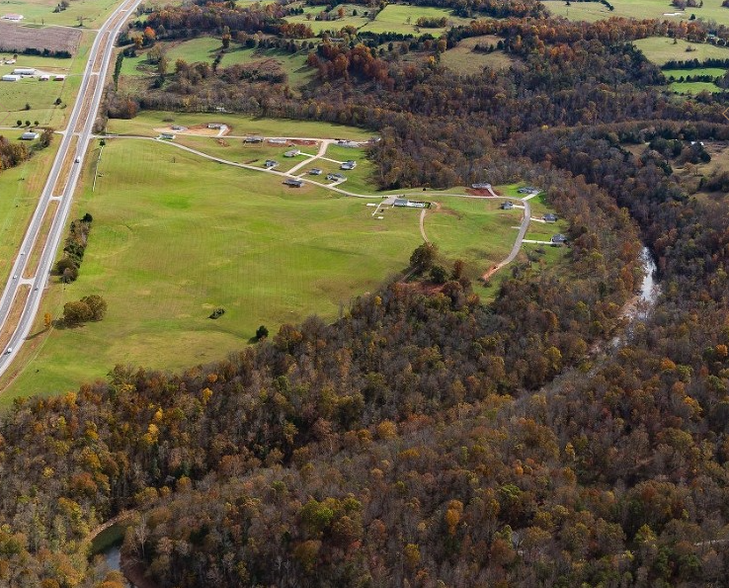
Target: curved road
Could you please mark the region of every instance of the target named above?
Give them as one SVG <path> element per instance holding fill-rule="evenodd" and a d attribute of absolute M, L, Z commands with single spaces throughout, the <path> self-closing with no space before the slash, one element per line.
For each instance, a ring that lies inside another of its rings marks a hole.
<path fill-rule="evenodd" d="M 60 147 L 14 263 L 7 283 L 0 298 L 0 330 L 13 332 L 0 357 L 0 376 L 6 371 L 32 327 L 55 256 L 64 233 L 73 195 L 82 167 L 81 162 L 85 156 L 103 92 L 104 84 L 117 35 L 141 0 L 125 0 L 110 16 L 98 32 L 91 49 L 80 89 L 61 141 Z M 48 234 L 40 234 L 44 219 L 54 205 L 56 208 Z M 42 250 L 35 274 L 25 279 L 26 272 L 33 270 L 32 252 Z"/>

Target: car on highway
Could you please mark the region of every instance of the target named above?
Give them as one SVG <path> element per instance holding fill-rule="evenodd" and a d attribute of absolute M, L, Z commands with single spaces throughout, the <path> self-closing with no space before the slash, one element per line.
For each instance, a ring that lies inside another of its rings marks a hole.
<path fill-rule="evenodd" d="M 76 157 L 75 159 L 75 163 L 80 163 L 80 157 Z"/>
<path fill-rule="evenodd" d="M 8 354 L 12 353 L 13 349 L 13 347 L 8 347 L 6 351 L 6 354 Z"/>

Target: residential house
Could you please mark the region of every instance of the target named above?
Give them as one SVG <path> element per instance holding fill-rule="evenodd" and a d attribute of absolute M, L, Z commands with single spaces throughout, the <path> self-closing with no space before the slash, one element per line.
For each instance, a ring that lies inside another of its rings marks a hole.
<path fill-rule="evenodd" d="M 551 237 L 551 243 L 554 244 L 563 244 L 567 242 L 567 237 L 562 234 L 556 234 Z"/>
<path fill-rule="evenodd" d="M 38 138 L 39 134 L 36 132 L 30 131 L 26 131 L 21 135 L 20 139 L 23 140 L 34 140 Z"/>
<path fill-rule="evenodd" d="M 475 183 L 470 186 L 474 189 L 479 190 L 488 190 L 492 187 L 490 183 Z"/>
<path fill-rule="evenodd" d="M 258 143 L 262 143 L 265 139 L 261 136 L 248 136 L 244 138 L 244 143 L 250 143 L 248 144 Z"/>
<path fill-rule="evenodd" d="M 340 169 L 345 170 L 351 170 L 355 169 L 357 165 L 356 161 L 352 160 L 348 160 L 340 165 Z"/>
<path fill-rule="evenodd" d="M 309 175 L 321 175 L 323 172 L 324 171 L 319 168 L 312 168 L 309 172 L 308 171 Z"/>
<path fill-rule="evenodd" d="M 279 163 L 274 160 L 270 160 L 270 159 L 265 161 L 264 166 L 268 169 L 272 169 L 279 165 L 277 164 Z"/>
<path fill-rule="evenodd" d="M 337 173 L 331 173 L 326 176 L 327 181 L 328 180 L 333 181 L 343 181 L 347 179 L 344 175 Z"/>
<path fill-rule="evenodd" d="M 295 178 L 288 178 L 282 183 L 284 184 L 293 187 L 300 187 L 304 184 L 303 180 Z"/>
<path fill-rule="evenodd" d="M 291 158 L 295 157 L 301 154 L 301 151 L 298 149 L 292 149 L 284 153 L 284 157 Z"/>
<path fill-rule="evenodd" d="M 504 201 L 500 206 L 501 209 L 504 210 L 511 210 L 514 208 L 514 204 L 510 201 Z"/>
<path fill-rule="evenodd" d="M 170 140 L 170 141 L 175 139 L 175 135 L 174 133 L 166 132 L 162 132 L 159 138 L 163 140 Z"/>
<path fill-rule="evenodd" d="M 548 213 L 543 216 L 543 220 L 546 222 L 555 222 L 558 220 L 558 216 L 552 213 Z"/>

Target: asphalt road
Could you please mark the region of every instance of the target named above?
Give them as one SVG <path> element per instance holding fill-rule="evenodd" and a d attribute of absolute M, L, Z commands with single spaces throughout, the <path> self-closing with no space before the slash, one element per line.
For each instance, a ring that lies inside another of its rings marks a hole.
<path fill-rule="evenodd" d="M 104 85 L 116 38 L 120 30 L 141 0 L 125 0 L 110 16 L 98 32 L 91 49 L 80 89 L 66 128 L 63 132 L 60 147 L 12 268 L 9 279 L 0 298 L 0 330 L 13 332 L 0 357 L 0 376 L 6 371 L 31 329 L 40 305 L 41 298 L 48 279 L 56 253 L 64 235 L 73 195 L 82 169 L 82 165 L 91 137 L 93 126 L 103 93 Z M 10 316 L 14 301 L 22 285 L 28 286 L 30 290 L 17 323 L 15 316 Z M 36 272 L 31 278 L 23 279 L 24 274 L 31 266 L 31 253 L 41 245 L 42 251 Z M 55 200 L 59 203 L 47 234 L 41 234 L 42 223 L 47 211 Z"/>

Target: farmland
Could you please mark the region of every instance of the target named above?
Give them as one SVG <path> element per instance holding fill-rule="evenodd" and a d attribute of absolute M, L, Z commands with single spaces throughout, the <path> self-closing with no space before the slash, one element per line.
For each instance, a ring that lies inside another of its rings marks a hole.
<path fill-rule="evenodd" d="M 111 364 L 130 363 L 172 369 L 198 362 L 212 361 L 245 344 L 261 323 L 273 328 L 316 312 L 329 321 L 357 294 L 375 289 L 385 278 L 406 268 L 411 250 L 421 242 L 417 211 L 393 208 L 378 221 L 362 200 L 338 196 L 310 185 L 295 190 L 281 185 L 281 177 L 218 165 L 164 144 L 150 141 L 110 139 L 104 151 L 95 193 L 90 190 L 88 169 L 83 192 L 72 214 L 74 218 L 90 211 L 95 221 L 80 280 L 65 287 L 55 283 L 49 288 L 42 311 L 59 317 L 64 303 L 96 292 L 108 300 L 109 314 L 103 321 L 74 329 L 43 329 L 40 318 L 33 337 L 22 351 L 27 368 L 13 375 L 7 397 L 38 392 L 50 393 L 74 386 L 85 379 L 103 376 Z M 495 202 L 447 199 L 438 210 L 429 212 L 425 228 L 447 258 L 463 257 L 471 275 L 502 257 L 512 246 L 519 215 L 498 210 Z M 330 156 L 343 157 L 357 151 L 335 146 Z M 218 306 L 227 311 L 218 321 L 206 317 Z M 219 146 L 213 139 L 186 137 L 191 141 Z M 368 164 L 358 152 L 359 164 L 366 173 Z M 139 189 L 154 184 L 155 190 Z"/>
<path fill-rule="evenodd" d="M 484 46 L 497 45 L 501 38 L 490 35 L 485 35 L 463 39 L 457 46 L 447 50 L 441 56 L 441 64 L 463 74 L 480 74 L 486 66 L 494 69 L 503 69 L 511 66 L 513 59 L 498 49 L 490 53 L 473 50 L 477 45 Z"/>
<path fill-rule="evenodd" d="M 18 13 L 24 16 L 23 24 L 44 25 L 79 26 L 79 18 L 83 18 L 83 25 L 89 28 L 94 28 L 101 24 L 117 4 L 116 0 L 75 0 L 69 4 L 68 8 L 59 12 L 53 12 L 58 4 L 58 0 L 1 0 L 0 5 L 0 13 Z"/>
<path fill-rule="evenodd" d="M 66 51 L 73 54 L 77 48 L 82 35 L 82 31 L 63 27 L 56 27 L 34 28 L 0 22 L 0 50 L 11 51 L 21 51 L 27 48 L 37 49 L 41 51 L 46 49 L 53 52 Z"/>
<path fill-rule="evenodd" d="M 572 20 L 579 20 L 594 21 L 614 17 L 627 17 L 639 19 L 689 20 L 692 14 L 698 19 L 714 20 L 721 24 L 729 24 L 729 9 L 722 7 L 722 0 L 704 0 L 702 8 L 687 8 L 683 12 L 670 5 L 670 0 L 610 0 L 610 4 L 614 6 L 614 10 L 610 11 L 606 6 L 598 2 L 573 2 L 568 5 L 564 0 L 545 0 L 544 4 L 553 15 L 560 16 L 566 16 Z"/>
<path fill-rule="evenodd" d="M 81 82 L 80 74 L 85 66 L 85 62 L 93 37 L 88 32 L 83 38 L 76 55 L 68 59 L 60 59 L 36 56 L 18 55 L 16 63 L 11 65 L 0 65 L 0 76 L 11 72 L 15 67 L 31 67 L 52 74 L 66 74 L 65 80 L 41 82 L 36 78 L 22 80 L 18 82 L 0 82 L 0 125 L 8 126 L 15 125 L 17 120 L 34 122 L 59 128 L 63 126 L 66 115 L 66 105 L 73 101 Z M 0 52 L 0 58 L 11 58 L 10 54 Z M 61 105 L 54 104 L 57 98 L 61 99 Z M 25 105 L 31 106 L 28 110 Z"/>
<path fill-rule="evenodd" d="M 634 42 L 635 46 L 643 52 L 647 59 L 660 66 L 671 60 L 695 60 L 702 61 L 710 58 L 729 59 L 729 48 L 715 46 L 707 43 L 699 44 L 677 39 L 675 41 L 666 37 L 650 37 L 645 39 L 641 39 Z"/>
<path fill-rule="evenodd" d="M 372 137 L 372 133 L 362 129 L 324 122 L 254 117 L 234 114 L 193 114 L 156 111 L 144 111 L 132 120 L 110 119 L 106 130 L 110 133 L 156 137 L 159 133 L 157 129 L 173 124 L 191 127 L 217 121 L 226 124 L 230 130 L 230 135 L 243 137 L 249 135 L 278 136 L 284 137 L 343 138 L 354 140 L 365 140 Z"/>
<path fill-rule="evenodd" d="M 382 33 L 387 32 L 406 34 L 421 34 L 428 33 L 437 36 L 453 26 L 470 23 L 470 19 L 453 16 L 450 10 L 432 7 L 413 6 L 401 4 L 390 4 L 378 12 L 374 20 L 369 19 L 369 12 L 366 6 L 342 4 L 331 10 L 332 20 L 315 20 L 315 16 L 325 10 L 323 7 L 304 7 L 304 14 L 289 17 L 285 20 L 294 23 L 305 23 L 310 25 L 315 34 L 324 31 L 337 31 L 347 26 L 351 26 L 364 32 Z M 437 19 L 445 18 L 447 22 L 445 27 L 430 28 L 418 27 L 417 22 L 419 18 Z M 343 17 L 338 16 L 341 7 Z"/>

